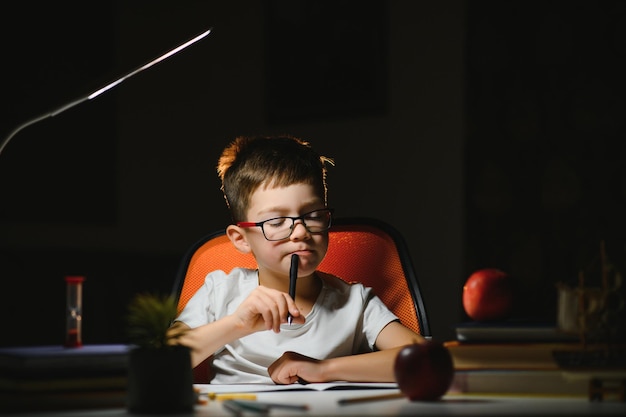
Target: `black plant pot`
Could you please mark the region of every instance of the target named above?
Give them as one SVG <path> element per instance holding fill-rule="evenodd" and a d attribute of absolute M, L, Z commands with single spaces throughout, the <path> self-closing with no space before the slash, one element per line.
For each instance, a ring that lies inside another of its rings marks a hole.
<path fill-rule="evenodd" d="M 193 388 L 193 376 L 191 364 L 190 350 L 182 346 L 174 346 L 161 349 L 137 348 L 130 350 L 129 363 L 127 408 L 130 413 L 148 414 L 194 413 L 195 395 Z"/>

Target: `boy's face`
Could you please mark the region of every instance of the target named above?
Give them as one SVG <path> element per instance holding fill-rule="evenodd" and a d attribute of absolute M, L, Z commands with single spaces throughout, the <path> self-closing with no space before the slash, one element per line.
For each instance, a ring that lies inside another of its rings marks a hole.
<path fill-rule="evenodd" d="M 288 275 L 290 267 L 291 255 L 295 253 L 299 255 L 299 263 L 298 276 L 302 277 L 312 274 L 325 256 L 328 246 L 328 232 L 312 233 L 308 232 L 303 225 L 301 220 L 297 220 L 291 235 L 288 239 L 277 241 L 270 241 L 266 240 L 260 227 L 246 228 L 243 232 L 257 261 L 260 271 L 277 275 Z M 252 194 L 246 220 L 252 222 L 258 222 L 281 216 L 287 216 L 296 217 L 314 210 L 325 208 L 324 201 L 314 193 L 314 188 L 310 185 L 301 183 L 279 188 L 265 188 L 261 186 Z"/>

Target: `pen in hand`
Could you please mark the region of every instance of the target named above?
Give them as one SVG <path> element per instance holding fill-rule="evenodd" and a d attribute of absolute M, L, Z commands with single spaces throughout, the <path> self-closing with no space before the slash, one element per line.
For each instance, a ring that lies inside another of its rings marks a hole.
<path fill-rule="evenodd" d="M 297 274 L 298 270 L 298 264 L 299 258 L 297 254 L 293 254 L 291 258 L 291 263 L 289 276 L 290 280 L 289 285 L 289 294 L 291 298 L 295 301 L 296 289 Z M 292 317 L 290 313 L 288 315 L 288 324 L 291 325 L 292 323 Z"/>

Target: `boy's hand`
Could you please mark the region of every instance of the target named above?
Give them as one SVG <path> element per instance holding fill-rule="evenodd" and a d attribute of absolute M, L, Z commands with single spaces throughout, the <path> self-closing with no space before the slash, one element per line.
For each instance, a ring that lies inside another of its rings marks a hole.
<path fill-rule="evenodd" d="M 168 329 L 166 332 L 167 341 L 168 345 L 176 345 L 181 344 L 180 341 L 190 329 L 187 325 L 181 322 L 174 322 Z"/>
<path fill-rule="evenodd" d="M 269 366 L 268 371 L 270 378 L 277 384 L 291 384 L 306 381 L 306 383 L 319 382 L 324 382 L 322 366 L 323 362 L 319 360 L 312 358 L 293 352 L 287 351 L 282 356 Z"/>
<path fill-rule="evenodd" d="M 300 313 L 295 304 L 294 300 L 286 293 L 265 287 L 259 286 L 246 298 L 233 314 L 243 328 L 250 332 L 254 332 L 264 330 L 272 330 L 277 333 L 280 332 L 280 325 L 287 322 L 287 314 L 291 313 L 294 323 L 304 324 L 304 318 Z"/>

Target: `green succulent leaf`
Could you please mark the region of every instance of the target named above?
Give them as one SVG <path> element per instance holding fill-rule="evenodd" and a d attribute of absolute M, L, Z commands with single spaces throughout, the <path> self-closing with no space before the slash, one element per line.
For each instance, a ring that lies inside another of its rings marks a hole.
<path fill-rule="evenodd" d="M 173 296 L 165 296 L 153 294 L 139 294 L 130 302 L 128 310 L 128 335 L 131 342 L 141 347 L 150 348 L 163 348 L 168 346 L 168 342 L 167 331 L 177 314 L 177 303 Z"/>

